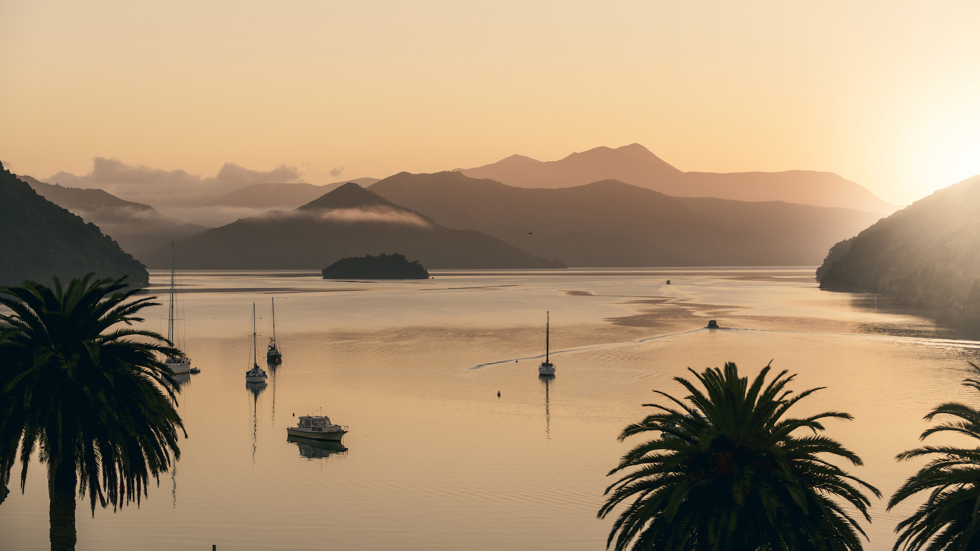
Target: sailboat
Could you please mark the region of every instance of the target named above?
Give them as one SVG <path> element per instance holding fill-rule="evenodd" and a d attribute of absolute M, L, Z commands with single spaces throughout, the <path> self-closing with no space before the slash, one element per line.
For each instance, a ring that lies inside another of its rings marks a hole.
<path fill-rule="evenodd" d="M 272 319 L 273 335 L 268 346 L 267 355 L 267 362 L 270 364 L 280 364 L 282 361 L 282 355 L 278 348 L 278 344 L 276 339 L 275 320 L 274 297 L 272 299 Z"/>
<path fill-rule="evenodd" d="M 167 340 L 175 344 L 175 259 L 174 244 L 172 241 L 172 256 L 170 286 L 168 333 Z M 163 363 L 176 375 L 189 373 L 191 369 L 190 359 L 185 356 L 179 357 L 168 356 Z"/>
<path fill-rule="evenodd" d="M 556 367 L 550 362 L 550 312 L 547 313 L 546 332 L 546 360 L 539 365 L 539 376 L 554 376 Z"/>
<path fill-rule="evenodd" d="M 253 330 L 252 334 L 253 340 L 252 346 L 253 352 L 253 367 L 246 372 L 246 383 L 265 383 L 267 376 L 266 372 L 259 367 L 257 363 L 257 337 L 256 326 L 255 303 L 253 303 Z"/>

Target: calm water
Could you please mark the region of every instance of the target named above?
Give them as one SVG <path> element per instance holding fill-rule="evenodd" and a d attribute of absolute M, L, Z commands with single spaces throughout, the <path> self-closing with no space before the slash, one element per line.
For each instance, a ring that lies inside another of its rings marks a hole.
<path fill-rule="evenodd" d="M 547 273 L 436 273 L 433 280 L 414 282 L 328 282 L 309 274 L 185 273 L 182 277 L 183 346 L 202 373 L 184 383 L 179 408 L 188 432 L 176 472 L 163 477 L 139 509 L 97 510 L 93 519 L 84 500 L 78 510 L 79 549 L 274 549 L 591 549 L 603 549 L 611 521 L 595 520 L 610 469 L 631 444 L 616 441 L 621 427 L 644 416 L 654 388 L 681 394 L 672 377 L 732 360 L 751 375 L 767 363 L 799 374 L 793 388 L 828 387 L 798 406 L 797 415 L 826 410 L 847 410 L 856 421 L 831 424 L 828 432 L 866 460 L 855 472 L 889 495 L 917 466 L 893 462 L 894 455 L 916 445 L 924 414 L 943 400 L 977 400 L 959 384 L 980 354 L 980 343 L 964 339 L 960 326 L 875 309 L 874 297 L 820 292 L 812 281 L 812 270 L 783 269 L 571 271 Z M 0 548 L 38 550 L 47 546 L 47 494 L 43 468 L 34 465 L 24 495 L 16 490 L 0 508 Z M 252 301 L 258 303 L 261 347 L 271 334 L 270 299 L 276 297 L 277 332 L 285 359 L 257 394 L 245 387 Z M 287 442 L 286 431 L 296 416 L 320 411 L 350 428 L 343 453 Z M 874 502 L 869 549 L 891 549 L 894 524 L 907 509 L 885 513 L 883 500 Z M 556 379 L 540 381 L 536 369 L 544 345 L 544 311 L 550 310 Z M 159 308 L 146 325 L 166 333 Z M 718 319 L 723 330 L 702 330 L 708 319 Z M 153 273 L 153 282 L 163 285 L 166 274 Z"/>

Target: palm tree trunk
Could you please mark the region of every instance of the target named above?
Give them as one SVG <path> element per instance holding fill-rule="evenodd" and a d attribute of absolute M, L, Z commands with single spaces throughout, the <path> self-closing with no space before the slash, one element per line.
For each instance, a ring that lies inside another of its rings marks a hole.
<path fill-rule="evenodd" d="M 50 505 L 49 510 L 51 551 L 74 551 L 76 542 L 76 528 L 75 524 L 77 479 L 74 461 L 67 461 L 59 464 L 53 471 L 49 469 L 49 491 Z"/>

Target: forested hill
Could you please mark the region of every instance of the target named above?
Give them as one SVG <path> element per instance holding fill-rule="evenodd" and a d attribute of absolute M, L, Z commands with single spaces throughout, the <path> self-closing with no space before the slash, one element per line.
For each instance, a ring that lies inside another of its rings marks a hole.
<path fill-rule="evenodd" d="M 148 273 L 141 263 L 125 252 L 110 238 L 104 235 L 95 225 L 85 223 L 81 218 L 41 197 L 27 184 L 5 169 L 0 165 L 0 260 L 0 285 L 15 285 L 30 279 L 51 285 L 53 275 L 58 275 L 63 282 L 93 271 L 100 277 L 119 277 L 127 274 L 131 283 L 142 286 L 148 284 Z"/>
<path fill-rule="evenodd" d="M 892 295 L 899 303 L 920 306 L 980 310 L 980 176 L 975 176 L 953 186 L 940 190 L 864 230 L 850 241 L 838 244 L 818 271 L 821 288 L 836 290 L 857 290 Z"/>

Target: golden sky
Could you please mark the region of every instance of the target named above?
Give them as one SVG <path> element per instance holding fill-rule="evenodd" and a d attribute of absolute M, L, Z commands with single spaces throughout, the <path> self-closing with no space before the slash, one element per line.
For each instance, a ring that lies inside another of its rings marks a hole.
<path fill-rule="evenodd" d="M 117 159 L 125 163 L 213 176 L 226 161 L 264 172 L 284 163 L 298 168 L 313 184 L 363 176 L 383 177 L 399 171 L 424 172 L 483 165 L 517 153 L 548 161 L 601 145 L 615 147 L 638 142 L 683 171 L 725 171 L 808 169 L 837 172 L 896 204 L 909 202 L 980 171 L 980 1 L 765 1 L 629 0 L 605 2 L 561 1 L 371 0 L 102 2 L 0 0 L 0 158 L 12 171 L 44 178 L 60 171 L 88 173 L 96 156 Z M 329 171 L 345 167 L 337 178 Z"/>

